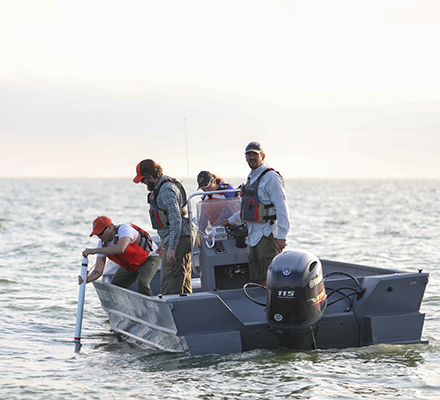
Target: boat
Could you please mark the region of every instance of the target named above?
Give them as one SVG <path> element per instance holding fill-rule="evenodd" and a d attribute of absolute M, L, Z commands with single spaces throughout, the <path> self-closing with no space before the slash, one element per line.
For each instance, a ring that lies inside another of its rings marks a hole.
<path fill-rule="evenodd" d="M 187 199 L 191 226 L 193 277 L 193 294 L 163 295 L 159 293 L 159 273 L 152 280 L 153 296 L 149 297 L 136 292 L 134 287 L 127 289 L 109 284 L 114 268 L 107 267 L 101 279 L 93 283 L 103 308 L 108 315 L 111 329 L 122 338 L 143 348 L 194 355 L 238 353 L 255 349 L 273 349 L 284 348 L 296 350 L 335 349 L 385 344 L 408 344 L 427 343 L 422 337 L 425 315 L 419 311 L 430 275 L 422 270 L 410 272 L 381 267 L 375 267 L 322 259 L 309 252 L 300 250 L 286 250 L 274 258 L 269 268 L 266 287 L 249 280 L 248 261 L 249 248 L 245 242 L 247 231 L 246 225 L 226 228 L 218 224 L 226 214 L 231 215 L 240 208 L 240 197 L 211 201 L 201 201 L 204 192 L 196 192 Z"/>

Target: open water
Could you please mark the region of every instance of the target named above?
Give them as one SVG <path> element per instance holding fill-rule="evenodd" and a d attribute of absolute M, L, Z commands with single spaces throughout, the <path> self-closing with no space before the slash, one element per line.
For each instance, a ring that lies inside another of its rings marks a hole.
<path fill-rule="evenodd" d="M 106 180 L 0 179 L 0 399 L 167 399 L 350 399 L 440 399 L 440 298 L 439 294 L 440 206 L 440 180 L 292 180 L 286 182 L 292 227 L 288 247 L 310 251 L 322 258 L 415 271 L 422 268 L 431 275 L 422 306 L 426 316 L 423 338 L 430 341 L 425 345 L 379 346 L 307 352 L 257 350 L 238 354 L 196 357 L 142 350 L 120 341 L 112 332 L 92 285 L 87 285 L 82 337 L 83 346 L 79 354 L 75 353 L 73 339 L 75 327 L 78 293 L 77 276 L 80 272 L 81 250 L 96 243 L 89 235 L 91 222 L 97 215 L 106 214 L 117 223 L 132 222 L 150 230 L 145 202 L 146 188 L 123 179 Z M 193 182 L 184 182 L 189 194 L 196 188 Z"/>

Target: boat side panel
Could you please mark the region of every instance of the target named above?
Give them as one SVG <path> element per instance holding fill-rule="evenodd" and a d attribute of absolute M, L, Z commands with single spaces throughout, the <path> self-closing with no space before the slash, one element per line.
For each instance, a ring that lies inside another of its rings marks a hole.
<path fill-rule="evenodd" d="M 319 324 L 317 343 L 320 348 L 360 346 L 383 343 L 405 344 L 410 343 L 420 343 L 424 320 L 424 315 L 419 312 L 420 306 L 428 279 L 428 274 L 418 273 L 398 273 L 379 276 L 367 276 L 359 279 L 361 286 L 367 291 L 359 298 L 353 291 L 346 289 L 350 287 L 360 290 L 349 278 L 339 278 L 326 280 L 326 286 L 327 294 L 333 293 L 329 298 L 329 304 L 322 320 Z M 344 294 L 352 295 L 344 298 Z M 341 301 L 334 302 L 340 298 Z"/>
<path fill-rule="evenodd" d="M 330 272 L 339 272 L 341 271 L 349 273 L 357 277 L 361 276 L 382 275 L 403 272 L 398 270 L 392 269 L 375 267 L 357 264 L 351 263 L 320 259 L 322 264 L 323 270 L 324 275 Z"/>
<path fill-rule="evenodd" d="M 360 286 L 356 284 L 354 280 L 343 276 L 334 275 L 330 278 L 326 279 L 325 283 L 329 306 L 327 307 L 326 314 L 347 311 L 352 301 L 358 316 L 381 314 L 404 313 L 417 312 L 420 308 L 427 282 L 428 282 L 428 274 L 416 273 L 404 273 L 402 274 L 391 274 L 379 276 L 373 276 L 359 277 Z M 364 293 L 359 297 L 357 293 L 364 289 Z"/>
<path fill-rule="evenodd" d="M 389 315 L 378 315 L 364 318 L 364 344 L 368 345 L 384 343 L 389 344 L 397 344 L 420 343 L 421 336 L 424 322 L 424 314 L 416 313 L 411 314 Z"/>
<path fill-rule="evenodd" d="M 217 355 L 241 352 L 243 351 L 240 331 L 228 331 L 226 332 L 219 332 L 185 336 L 185 341 L 191 355 L 195 355 L 218 354 Z"/>
<path fill-rule="evenodd" d="M 345 313 L 336 313 L 324 315 L 321 321 L 319 322 L 316 337 L 317 347 L 322 349 L 335 348 L 358 347 L 360 344 L 361 339 L 360 334 L 360 323 L 352 312 L 347 312 Z"/>
<path fill-rule="evenodd" d="M 218 295 L 237 317 L 243 325 L 241 331 L 242 345 L 243 351 L 255 349 L 276 349 L 281 345 L 278 337 L 274 331 L 269 325 L 266 316 L 265 307 L 252 301 L 245 295 L 243 290 L 226 290 L 224 291 L 219 291 Z M 247 291 L 249 296 L 254 300 L 262 304 L 266 304 L 266 290 L 261 288 L 248 288 Z"/>
<path fill-rule="evenodd" d="M 131 318 L 129 315 L 123 316 L 114 312 L 116 310 L 110 309 L 105 309 L 109 316 L 109 320 L 113 330 L 124 337 L 127 341 L 136 343 L 138 345 L 143 348 L 153 348 L 159 350 L 170 352 L 184 352 L 188 351 L 188 347 L 182 338 L 174 334 L 148 326 Z"/>
<path fill-rule="evenodd" d="M 132 291 L 99 281 L 95 281 L 94 285 L 103 308 L 108 314 L 111 327 L 118 333 L 136 342 L 144 347 L 153 347 L 162 350 L 174 352 L 178 352 L 187 351 L 187 345 L 177 334 L 177 328 L 175 324 L 170 305 L 164 301 L 153 297 L 148 297 Z"/>
<path fill-rule="evenodd" d="M 215 292 L 204 292 L 200 293 L 195 293 L 188 296 L 171 298 L 167 297 L 167 301 L 172 305 L 172 313 L 179 335 L 209 333 L 216 332 L 240 330 L 243 328 L 243 324 L 235 314 L 221 299 Z"/>
<path fill-rule="evenodd" d="M 366 288 L 366 292 L 356 305 L 356 311 L 358 315 L 364 316 L 369 315 L 403 313 L 411 313 L 419 311 L 428 280 L 428 275 L 419 273 L 410 274 L 406 273 L 402 274 L 387 275 L 382 277 L 366 277 L 360 280 L 361 284 Z"/>
<path fill-rule="evenodd" d="M 246 297 L 243 290 L 231 290 L 219 291 L 218 295 L 244 325 L 267 324 L 265 306 L 258 304 Z M 267 293 L 265 289 L 259 288 L 248 288 L 247 292 L 252 299 L 264 305 L 266 304 L 266 297 Z"/>
<path fill-rule="evenodd" d="M 178 334 L 182 336 L 188 347 L 190 354 L 194 355 L 201 354 L 220 354 L 251 350 L 258 348 L 276 348 L 280 345 L 278 337 L 270 328 L 265 317 L 264 307 L 257 305 L 247 298 L 242 290 L 229 290 L 206 293 L 198 293 L 182 298 L 176 298 L 172 301 L 173 305 L 173 312 L 178 330 Z M 265 301 L 257 296 L 265 291 L 260 289 L 252 290 L 255 297 L 261 300 Z"/>
<path fill-rule="evenodd" d="M 132 291 L 109 284 L 95 281 L 94 284 L 103 307 L 111 309 L 114 308 L 123 313 L 137 318 L 146 320 L 152 324 L 164 327 L 170 330 L 177 331 L 171 311 L 170 306 L 165 302 L 153 297 L 148 297 Z"/>

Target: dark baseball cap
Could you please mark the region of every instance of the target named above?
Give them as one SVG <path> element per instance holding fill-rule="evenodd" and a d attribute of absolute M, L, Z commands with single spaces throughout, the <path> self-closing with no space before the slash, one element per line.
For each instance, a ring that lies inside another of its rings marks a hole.
<path fill-rule="evenodd" d="M 263 151 L 259 142 L 253 141 L 247 145 L 245 150 L 245 154 L 249 152 L 262 153 Z"/>
<path fill-rule="evenodd" d="M 210 184 L 213 178 L 213 175 L 208 171 L 201 171 L 198 175 L 197 177 L 198 189 L 205 188 Z"/>

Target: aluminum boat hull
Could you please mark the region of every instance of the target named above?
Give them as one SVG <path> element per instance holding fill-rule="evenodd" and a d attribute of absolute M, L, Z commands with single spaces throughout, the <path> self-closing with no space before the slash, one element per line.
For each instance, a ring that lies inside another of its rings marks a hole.
<path fill-rule="evenodd" d="M 121 288 L 102 281 L 94 281 L 95 287 L 103 308 L 107 312 L 112 329 L 126 339 L 144 348 L 151 348 L 171 352 L 185 352 L 193 355 L 233 353 L 256 349 L 274 349 L 281 346 L 278 337 L 268 324 L 264 307 L 250 300 L 240 288 L 196 292 L 189 295 L 145 296 L 128 289 Z M 422 272 L 404 272 L 325 260 L 321 260 L 324 275 L 333 272 L 342 272 L 326 280 L 327 295 L 339 296 L 339 301 L 327 307 L 316 331 L 316 347 L 322 349 L 354 347 L 379 344 L 402 344 L 425 343 L 421 338 L 425 315 L 419 311 L 429 275 Z M 345 289 L 354 283 L 345 273 L 355 276 L 365 290 L 363 297 L 351 299 L 343 295 Z M 262 288 L 252 288 L 247 291 L 257 301 L 264 304 L 266 300 L 266 290 Z"/>
<path fill-rule="evenodd" d="M 242 287 L 250 281 L 248 267 L 249 247 L 243 245 L 242 237 L 243 229 L 229 230 L 215 224 L 240 209 L 241 197 L 222 200 L 192 202 L 203 195 L 203 191 L 191 195 L 188 200 L 189 219 L 191 224 L 193 270 L 201 277 L 194 280 L 192 295 L 159 295 L 159 274 L 153 279 L 152 286 L 155 296 L 149 297 L 110 284 L 111 272 L 105 271 L 102 281 L 93 282 L 103 307 L 107 313 L 112 329 L 123 337 L 141 346 L 171 352 L 185 352 L 193 355 L 233 353 L 256 349 L 274 349 L 280 347 L 285 338 L 269 325 L 266 315 L 266 289 L 261 287 L 248 288 L 246 294 Z M 319 277 L 321 288 L 323 278 L 327 297 L 326 308 L 317 325 L 311 328 L 313 348 L 327 349 L 353 347 L 380 344 L 400 344 L 423 343 L 421 338 L 425 315 L 419 311 L 429 275 L 420 271 L 408 272 L 319 259 L 323 270 Z"/>

